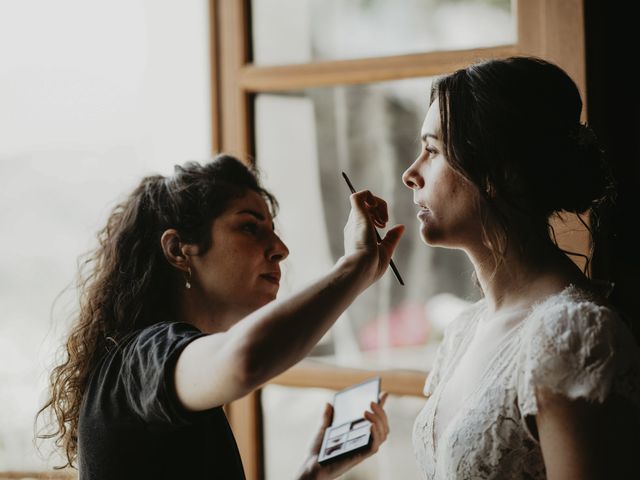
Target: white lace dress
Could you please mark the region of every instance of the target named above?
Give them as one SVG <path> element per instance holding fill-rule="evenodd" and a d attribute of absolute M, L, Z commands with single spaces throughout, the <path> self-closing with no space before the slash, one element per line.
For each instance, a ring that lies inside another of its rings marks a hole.
<path fill-rule="evenodd" d="M 449 325 L 424 389 L 428 400 L 415 421 L 413 432 L 413 445 L 420 468 L 425 479 L 451 480 L 458 479 L 545 479 L 545 469 L 539 444 L 528 428 L 524 417 L 538 413 L 534 388 L 542 386 L 573 399 L 582 398 L 602 402 L 611 392 L 631 402 L 636 411 L 640 412 L 640 352 L 626 326 L 613 311 L 596 303 L 583 290 L 570 286 L 562 292 L 552 296 L 534 306 L 525 319 L 517 324 L 503 339 L 476 386 L 441 432 L 434 447 L 434 424 L 436 408 L 444 384 L 441 380 L 450 376 L 471 339 L 475 324 L 486 306 L 483 300 L 475 304 Z"/>

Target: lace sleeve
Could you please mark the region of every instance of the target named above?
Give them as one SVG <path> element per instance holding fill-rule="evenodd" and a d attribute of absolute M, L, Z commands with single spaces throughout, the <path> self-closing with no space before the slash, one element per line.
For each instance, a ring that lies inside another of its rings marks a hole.
<path fill-rule="evenodd" d="M 542 387 L 571 399 L 581 398 L 602 403 L 613 389 L 640 408 L 640 355 L 629 331 L 614 311 L 589 301 L 569 301 L 540 308 L 528 319 L 524 334 L 518 381 L 518 402 L 523 420 L 528 415 L 535 415 L 538 411 L 535 393 L 536 388 Z"/>

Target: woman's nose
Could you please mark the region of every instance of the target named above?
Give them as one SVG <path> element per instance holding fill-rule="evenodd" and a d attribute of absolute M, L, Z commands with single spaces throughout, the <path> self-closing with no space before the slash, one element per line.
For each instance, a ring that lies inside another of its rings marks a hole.
<path fill-rule="evenodd" d="M 403 183 L 409 188 L 413 190 L 422 188 L 424 185 L 424 180 L 417 170 L 416 167 L 416 161 L 403 173 L 402 177 Z"/>
<path fill-rule="evenodd" d="M 282 261 L 287 258 L 289 254 L 289 250 L 285 243 L 282 241 L 278 235 L 274 233 L 273 235 L 271 247 L 267 250 L 267 256 L 269 260 L 274 262 L 278 262 Z"/>

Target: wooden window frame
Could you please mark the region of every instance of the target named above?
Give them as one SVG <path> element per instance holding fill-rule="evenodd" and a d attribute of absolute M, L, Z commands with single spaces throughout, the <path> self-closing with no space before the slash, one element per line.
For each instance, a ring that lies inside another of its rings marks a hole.
<path fill-rule="evenodd" d="M 516 55 L 534 55 L 557 63 L 574 79 L 586 103 L 585 53 L 583 0 L 512 0 L 515 13 L 518 38 L 516 44 L 488 48 L 424 53 L 362 59 L 314 62 L 294 65 L 258 66 L 250 63 L 250 0 L 209 0 L 210 18 L 211 71 L 212 149 L 214 153 L 225 151 L 250 163 L 254 153 L 252 96 L 264 92 L 287 91 L 336 85 L 371 83 L 409 78 L 443 75 L 480 59 L 501 58 Z M 303 388 L 317 387 L 337 390 L 375 374 L 381 375 L 385 390 L 394 395 L 421 395 L 426 373 L 394 370 L 376 372 L 317 365 L 309 361 L 303 361 L 269 383 Z M 225 407 L 241 453 L 248 480 L 264 479 L 262 413 L 259 390 Z M 554 225 L 559 242 L 568 250 L 586 253 L 589 247 L 589 235 L 575 216 L 568 216 Z M 585 105 L 582 116 L 583 121 L 587 119 Z"/>
<path fill-rule="evenodd" d="M 58 471 L 8 471 L 0 472 L 0 480 L 75 480 L 79 477 L 77 471 L 69 469 Z"/>

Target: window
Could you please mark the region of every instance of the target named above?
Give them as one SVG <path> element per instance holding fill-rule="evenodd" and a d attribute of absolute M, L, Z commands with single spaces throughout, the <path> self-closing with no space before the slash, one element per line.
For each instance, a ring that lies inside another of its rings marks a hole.
<path fill-rule="evenodd" d="M 0 178 L 4 252 L 1 299 L 5 315 L 0 328 L 0 405 L 0 472 L 49 469 L 31 449 L 32 417 L 40 404 L 46 380 L 42 373 L 63 332 L 63 324 L 75 300 L 67 290 L 50 311 L 57 294 L 73 282 L 77 257 L 92 246 L 90 240 L 115 202 L 142 174 L 167 171 L 171 165 L 224 150 L 245 159 L 256 158 L 267 183 L 283 201 L 279 226 L 293 252 L 285 267 L 290 288 L 335 260 L 345 211 L 346 190 L 338 171 L 346 169 L 357 187 L 368 187 L 392 199 L 394 219 L 405 222 L 407 200 L 399 183 L 399 170 L 416 154 L 417 121 L 424 113 L 430 79 L 482 58 L 531 53 L 557 62 L 570 73 L 585 96 L 582 0 L 215 0 L 191 2 L 118 1 L 90 6 L 81 1 L 12 0 L 0 3 L 0 132 Z M 298 468 L 302 458 L 290 459 L 287 448 L 304 448 L 316 431 L 322 406 L 334 391 L 379 372 L 384 389 L 392 393 L 388 406 L 395 432 L 405 437 L 422 402 L 420 391 L 438 341 L 438 319 L 444 319 L 476 294 L 464 259 L 454 253 L 414 248 L 409 230 L 395 260 L 408 285 L 400 289 L 390 273 L 352 307 L 306 360 L 256 393 L 227 406 L 249 479 L 278 478 Z M 372 465 L 353 471 L 354 478 L 393 478 L 396 462 L 414 462 L 404 443 L 393 437 Z M 316 222 L 303 224 L 315 237 L 306 255 L 295 211 L 286 210 L 299 195 L 279 172 L 298 169 Z M 586 233 L 574 217 L 558 225 L 558 237 L 568 250 L 586 251 Z M 277 440 L 274 435 L 291 431 L 300 421 L 299 436 Z M 411 302 L 427 301 L 432 323 L 422 322 L 426 309 Z M 34 477 L 38 474 L 0 473 L 0 478 Z M 431 281 L 418 270 L 424 265 L 435 271 Z M 304 410 L 288 410 L 295 404 L 307 404 Z"/>
<path fill-rule="evenodd" d="M 340 171 L 347 170 L 357 188 L 368 187 L 390 199 L 394 220 L 404 223 L 410 203 L 399 180 L 402 169 L 417 154 L 417 133 L 427 105 L 429 80 L 483 58 L 530 54 L 550 59 L 566 69 L 584 93 L 584 51 L 581 2 L 573 0 L 463 1 L 312 1 L 261 0 L 230 2 L 212 0 L 211 7 L 216 55 L 213 62 L 218 148 L 257 162 L 266 183 L 282 201 L 279 227 L 292 252 L 284 267 L 289 288 L 328 268 L 340 253 L 341 231 L 348 209 Z M 258 392 L 229 406 L 228 410 L 249 478 L 278 478 L 298 468 L 291 450 L 309 442 L 325 401 L 330 398 L 331 392 L 378 372 L 383 375 L 383 388 L 394 394 L 388 409 L 408 437 L 430 359 L 438 341 L 439 323 L 478 293 L 471 284 L 469 266 L 458 256 L 415 246 L 409 230 L 394 259 L 408 286 L 399 288 L 390 272 L 370 291 L 360 297 L 306 359 Z M 575 217 L 555 225 L 561 246 L 574 251 L 586 251 L 586 234 Z M 354 469 L 352 478 L 390 478 L 389 457 L 377 455 L 375 472 Z M 395 465 L 406 460 L 400 452 L 407 449 L 390 438 L 387 450 Z M 292 420 L 308 426 L 286 444 L 287 427 L 294 433 Z M 424 323 L 425 306 L 434 318 Z M 294 405 L 309 404 L 306 414 Z M 431 278 L 419 270 L 432 268 Z M 295 210 L 304 201 L 306 212 Z M 469 17 L 483 21 L 469 24 Z"/>

